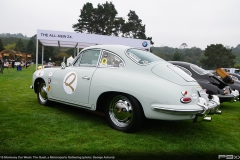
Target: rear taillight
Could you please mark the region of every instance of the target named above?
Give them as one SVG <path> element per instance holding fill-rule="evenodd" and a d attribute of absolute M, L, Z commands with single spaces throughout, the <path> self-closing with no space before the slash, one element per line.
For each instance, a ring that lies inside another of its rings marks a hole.
<path fill-rule="evenodd" d="M 190 103 L 192 99 L 188 96 L 188 92 L 186 91 L 182 91 L 184 92 L 181 92 L 183 96 L 180 100 L 182 103 Z"/>
<path fill-rule="evenodd" d="M 183 97 L 179 100 L 183 103 L 190 103 L 191 102 L 191 98 L 189 97 Z"/>

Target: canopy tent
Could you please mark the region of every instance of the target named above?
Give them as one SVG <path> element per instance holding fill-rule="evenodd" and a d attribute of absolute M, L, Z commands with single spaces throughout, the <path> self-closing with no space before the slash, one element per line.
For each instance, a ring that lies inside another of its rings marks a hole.
<path fill-rule="evenodd" d="M 79 51 L 79 48 L 84 48 L 90 46 L 101 44 L 117 44 L 130 46 L 138 48 L 150 50 L 150 40 L 137 39 L 129 38 L 118 37 L 101 35 L 93 34 L 77 33 L 73 32 L 51 31 L 53 30 L 39 30 L 38 28 L 37 32 L 36 53 L 36 69 L 37 71 L 38 61 L 38 43 L 39 41 L 42 45 L 42 66 L 43 64 L 44 50 L 44 46 L 56 46 L 60 47 L 77 48 L 77 51 Z M 74 52 L 74 57 L 76 56 Z"/>

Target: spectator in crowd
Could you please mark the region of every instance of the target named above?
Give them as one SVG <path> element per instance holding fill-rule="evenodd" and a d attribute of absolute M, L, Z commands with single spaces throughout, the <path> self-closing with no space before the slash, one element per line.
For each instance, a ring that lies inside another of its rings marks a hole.
<path fill-rule="evenodd" d="M 15 68 L 15 60 L 12 60 L 12 68 Z"/>

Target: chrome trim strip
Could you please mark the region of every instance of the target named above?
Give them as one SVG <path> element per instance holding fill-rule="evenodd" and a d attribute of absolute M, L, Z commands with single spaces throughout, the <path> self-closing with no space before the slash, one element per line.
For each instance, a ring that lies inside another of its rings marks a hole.
<path fill-rule="evenodd" d="M 72 102 L 67 102 L 65 101 L 52 98 L 49 98 L 50 101 L 53 101 L 63 103 L 67 105 L 69 105 L 79 107 L 88 109 L 92 107 L 82 104 L 74 104 L 74 102 L 70 103 Z M 75 103 L 76 103 L 76 102 L 75 101 Z"/>
<path fill-rule="evenodd" d="M 197 109 L 180 109 L 166 108 L 157 106 L 153 106 L 154 109 L 165 113 L 178 114 L 198 114 L 203 112 L 205 110 Z"/>

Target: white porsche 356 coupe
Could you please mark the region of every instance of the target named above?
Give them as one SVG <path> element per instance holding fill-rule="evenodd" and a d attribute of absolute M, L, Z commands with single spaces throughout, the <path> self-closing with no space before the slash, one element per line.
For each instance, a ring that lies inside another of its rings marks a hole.
<path fill-rule="evenodd" d="M 214 96 L 209 100 L 206 93 L 194 79 L 177 67 L 156 56 L 150 52 L 132 47 L 119 45 L 98 45 L 89 47 L 83 49 L 74 60 L 71 66 L 67 67 L 63 61 L 61 68 L 45 68 L 34 72 L 31 87 L 37 95 L 39 103 L 46 106 L 50 101 L 54 101 L 91 110 L 101 111 L 105 113 L 105 116 L 110 126 L 117 130 L 127 132 L 132 132 L 140 128 L 145 118 L 163 120 L 193 120 L 193 122 L 199 122 L 203 120 L 211 121 L 211 117 L 205 117 L 208 114 L 222 113 L 218 109 L 220 104 L 218 97 Z"/>

